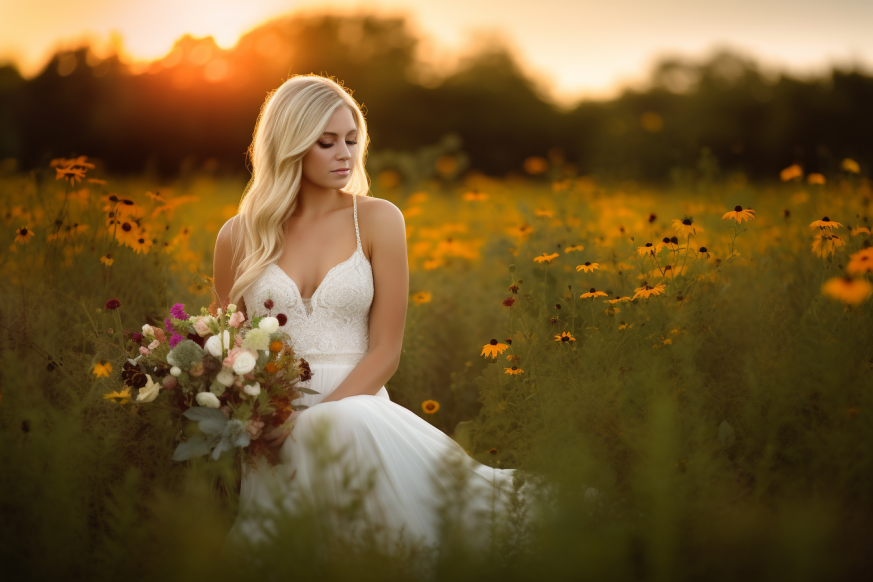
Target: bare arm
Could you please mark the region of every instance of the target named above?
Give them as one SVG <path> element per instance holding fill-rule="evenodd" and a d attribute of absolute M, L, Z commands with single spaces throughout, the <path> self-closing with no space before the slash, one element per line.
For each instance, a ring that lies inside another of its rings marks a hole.
<path fill-rule="evenodd" d="M 375 395 L 396 371 L 399 365 L 408 300 L 409 280 L 405 222 L 401 211 L 393 204 L 385 200 L 377 199 L 378 203 L 368 205 L 366 220 L 360 227 L 368 232 L 371 243 L 370 261 L 373 271 L 375 292 L 369 320 L 369 351 L 335 390 L 320 402 L 337 401 L 347 396 L 364 395 Z M 359 219 L 362 214 L 359 206 Z"/>
<path fill-rule="evenodd" d="M 230 292 L 235 280 L 236 269 L 242 253 L 237 249 L 241 241 L 239 237 L 241 230 L 236 222 L 238 217 L 234 216 L 225 223 L 217 235 L 213 260 L 213 280 L 223 306 L 228 302 Z M 237 306 L 241 311 L 245 312 L 246 308 L 241 298 Z"/>

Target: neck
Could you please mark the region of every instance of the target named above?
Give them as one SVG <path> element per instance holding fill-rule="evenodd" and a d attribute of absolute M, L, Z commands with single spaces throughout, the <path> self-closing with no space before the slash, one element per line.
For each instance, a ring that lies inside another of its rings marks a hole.
<path fill-rule="evenodd" d="M 303 179 L 301 185 L 297 198 L 297 207 L 294 212 L 294 215 L 305 219 L 311 219 L 320 217 L 342 206 L 342 199 L 344 195 L 339 189 L 322 187 Z"/>

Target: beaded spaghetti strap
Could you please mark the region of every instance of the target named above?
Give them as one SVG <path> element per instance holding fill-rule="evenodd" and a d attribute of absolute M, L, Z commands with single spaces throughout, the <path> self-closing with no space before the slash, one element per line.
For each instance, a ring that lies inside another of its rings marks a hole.
<path fill-rule="evenodd" d="M 354 218 L 356 231 L 357 247 L 358 251 L 362 249 L 361 239 L 359 233 L 359 228 L 357 216 L 357 194 L 353 194 Z"/>

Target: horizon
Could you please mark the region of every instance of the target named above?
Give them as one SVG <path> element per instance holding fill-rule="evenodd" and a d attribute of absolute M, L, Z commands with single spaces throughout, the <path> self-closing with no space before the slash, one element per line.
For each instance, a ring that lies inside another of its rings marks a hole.
<path fill-rule="evenodd" d="M 157 0 L 148 7 L 97 0 L 83 0 L 73 7 L 56 0 L 35 0 L 28 4 L 0 6 L 0 22 L 10 23 L 7 31 L 0 24 L 0 63 L 12 63 L 26 79 L 39 74 L 56 52 L 89 45 L 101 59 L 115 52 L 127 65 L 155 61 L 168 54 L 176 42 L 186 34 L 198 39 L 211 36 L 219 47 L 229 51 L 244 35 L 273 18 L 320 14 L 369 14 L 385 17 L 405 16 L 411 32 L 420 40 L 417 53 L 420 63 L 438 77 L 450 73 L 461 59 L 486 43 L 497 41 L 509 47 L 523 71 L 555 106 L 566 107 L 587 99 L 612 99 L 627 89 L 645 89 L 654 63 L 669 56 L 699 62 L 723 49 L 753 60 L 766 73 L 816 79 L 837 68 L 873 73 L 873 38 L 863 32 L 863 22 L 873 21 L 873 4 L 854 0 L 837 0 L 825 9 L 807 0 L 797 3 L 777 0 L 764 7 L 741 0 L 719 17 L 720 5 L 701 6 L 681 0 L 668 0 L 655 8 L 639 1 L 623 6 L 600 6 L 592 3 L 543 0 L 543 12 L 589 13 L 594 20 L 621 21 L 622 33 L 614 36 L 608 26 L 588 31 L 574 41 L 585 56 L 568 58 L 566 36 L 560 27 L 576 26 L 572 18 L 541 23 L 531 14 L 522 23 L 501 1 L 499 14 L 490 9 L 499 3 L 490 0 L 464 5 L 466 10 L 454 12 L 443 8 L 463 5 L 459 0 L 448 0 L 438 9 L 420 0 L 381 0 L 365 5 L 357 0 L 304 0 L 289 10 L 282 0 L 263 0 L 250 5 L 233 0 Z M 616 48 L 589 56 L 583 47 L 600 45 L 607 49 L 612 42 Z M 166 19 L 167 13 L 176 15 L 170 27 Z M 685 31 L 680 37 L 669 31 L 676 28 Z M 40 13 L 39 23 L 32 20 L 33 13 Z M 748 14 L 759 17 L 743 21 Z M 776 18 L 779 27 L 769 25 Z"/>

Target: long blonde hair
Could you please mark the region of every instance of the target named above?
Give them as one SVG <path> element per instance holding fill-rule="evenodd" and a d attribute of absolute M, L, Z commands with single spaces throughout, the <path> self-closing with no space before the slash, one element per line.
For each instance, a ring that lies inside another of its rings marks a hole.
<path fill-rule="evenodd" d="M 238 251 L 244 251 L 243 260 L 238 264 L 234 283 L 229 294 L 230 302 L 238 302 L 266 268 L 281 256 L 284 245 L 284 225 L 296 208 L 302 176 L 302 158 L 323 134 L 333 113 L 344 104 L 351 110 L 357 127 L 358 154 L 354 161 L 350 180 L 343 192 L 366 196 L 369 191 L 369 181 L 364 169 L 369 141 L 365 118 L 357 101 L 339 84 L 331 79 L 316 75 L 294 75 L 269 94 L 262 107 L 248 152 L 252 161 L 252 175 L 241 200 L 233 230 L 239 227 L 242 232 L 231 236 L 233 241 L 242 239 L 244 244 L 235 246 L 234 259 Z M 246 305 L 248 312 L 254 307 Z"/>

